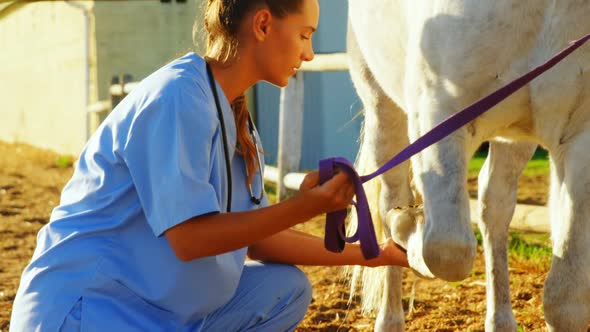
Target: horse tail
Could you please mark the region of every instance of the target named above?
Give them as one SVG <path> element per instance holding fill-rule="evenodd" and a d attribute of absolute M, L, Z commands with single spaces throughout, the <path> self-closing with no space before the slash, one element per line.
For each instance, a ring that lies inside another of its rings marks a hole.
<path fill-rule="evenodd" d="M 386 276 L 386 270 L 384 267 L 370 268 L 360 266 L 346 267 L 345 272 L 350 278 L 350 291 L 349 304 L 358 293 L 361 299 L 362 310 L 364 313 L 375 312 L 380 308 Z M 365 192 L 372 217 L 376 235 L 379 243 L 385 239 L 384 230 L 380 216 L 379 207 L 379 200 L 381 188 L 381 181 L 375 179 L 364 184 Z M 357 158 L 355 168 L 359 174 L 368 174 L 378 168 L 376 164 L 371 163 L 370 152 L 365 150 L 365 148 L 362 141 Z M 347 229 L 348 235 L 352 234 L 356 231 L 358 224 L 357 216 L 354 210 L 351 211 Z"/>

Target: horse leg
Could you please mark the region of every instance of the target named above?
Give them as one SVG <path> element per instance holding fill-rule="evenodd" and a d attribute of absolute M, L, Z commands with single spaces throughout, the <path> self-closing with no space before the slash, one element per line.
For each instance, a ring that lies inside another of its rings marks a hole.
<path fill-rule="evenodd" d="M 356 37 L 349 23 L 347 42 L 351 78 L 364 107 L 364 119 L 360 151 L 357 160 L 357 169 L 362 174 L 366 174 L 375 170 L 409 143 L 407 135 L 407 121 L 404 113 L 383 91 L 378 85 L 366 63 L 356 41 Z M 379 308 L 375 331 L 404 331 L 404 314 L 402 304 L 402 269 L 398 267 L 388 267 L 381 269 L 363 269 L 363 307 L 367 310 L 375 310 Z M 409 163 L 406 162 L 369 183 L 365 186 L 371 207 L 379 209 L 373 215 L 377 233 L 382 238 L 391 236 L 389 227 L 385 221 L 387 212 L 397 206 L 404 206 L 412 203 L 413 197 L 409 182 Z"/>
<path fill-rule="evenodd" d="M 479 191 L 478 189 L 479 212 L 478 225 L 482 235 L 486 269 L 486 293 L 487 309 L 485 327 L 486 331 L 515 331 L 517 326 L 512 310 L 509 285 L 507 248 L 508 236 L 508 229 L 515 209 L 518 179 L 524 168 L 534 153 L 537 145 L 529 143 L 509 143 L 491 142 L 487 158 L 480 172 L 478 180 Z"/>
<path fill-rule="evenodd" d="M 590 253 L 590 156 L 587 149 L 590 144 L 590 131 L 585 131 L 571 138 L 571 143 L 565 142 L 558 151 L 552 151 L 551 158 L 552 174 L 551 183 L 550 202 L 553 254 L 550 271 L 545 282 L 544 293 L 544 313 L 549 331 L 587 331 L 590 315 Z"/>

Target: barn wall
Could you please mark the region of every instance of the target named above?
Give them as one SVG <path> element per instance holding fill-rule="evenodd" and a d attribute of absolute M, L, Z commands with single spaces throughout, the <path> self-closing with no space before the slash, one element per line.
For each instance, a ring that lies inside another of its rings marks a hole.
<path fill-rule="evenodd" d="M 22 142 L 77 156 L 85 143 L 88 135 L 97 124 L 94 117 L 87 117 L 86 91 L 89 86 L 89 104 L 108 98 L 108 89 L 113 75 L 132 74 L 135 80 L 140 80 L 169 61 L 192 48 L 192 27 L 196 16 L 201 17 L 203 0 L 188 0 L 184 3 L 162 3 L 158 0 L 139 1 L 84 1 L 70 2 L 87 7 L 89 14 L 89 34 L 85 33 L 85 18 L 82 10 L 60 1 L 30 3 L 23 6 L 0 19 L 0 140 Z M 86 38 L 89 46 L 87 59 Z M 86 79 L 87 69 L 89 74 L 87 86 Z M 196 50 L 203 50 L 202 43 Z"/>
<path fill-rule="evenodd" d="M 136 80 L 140 80 L 168 62 L 192 49 L 193 49 L 192 34 L 192 28 L 196 16 L 202 17 L 202 0 L 188 0 L 184 3 L 177 3 L 173 0 L 169 3 L 162 3 L 158 0 L 146 1 L 97 2 L 95 10 L 96 22 L 97 57 L 98 73 L 98 95 L 100 99 L 108 99 L 108 87 L 113 75 L 131 74 Z M 200 44 L 199 50 L 204 49 Z"/>

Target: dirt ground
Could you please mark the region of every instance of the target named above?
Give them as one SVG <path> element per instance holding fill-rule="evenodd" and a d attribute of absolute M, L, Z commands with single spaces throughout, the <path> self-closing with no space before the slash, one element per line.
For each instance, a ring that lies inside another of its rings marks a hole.
<path fill-rule="evenodd" d="M 72 167 L 58 167 L 63 163 L 55 153 L 19 144 L 8 144 L 0 141 L 0 332 L 8 330 L 12 304 L 22 271 L 34 251 L 37 230 L 47 222 L 52 209 L 59 201 L 60 192 L 72 173 Z M 437 280 L 419 280 L 416 286 L 413 318 L 407 318 L 406 331 L 484 331 L 485 296 L 483 258 L 480 250 L 471 276 L 462 282 L 450 283 Z M 363 316 L 359 309 L 358 297 L 348 304 L 348 288 L 339 268 L 301 267 L 309 276 L 314 288 L 314 295 L 310 310 L 297 331 L 301 332 L 316 331 L 372 331 L 375 316 Z M 521 331 L 535 331 L 544 330 L 542 307 L 542 289 L 547 270 L 547 265 L 510 258 L 510 264 L 512 304 Z M 519 201 L 531 204 L 545 204 L 547 188 L 547 178 L 540 176 L 532 178 L 522 178 L 519 189 Z M 407 270 L 403 293 L 409 294 L 414 279 Z M 307 224 L 311 233 L 321 230 L 321 219 Z M 470 179 L 470 191 L 475 194 L 476 179 Z M 407 306 L 408 301 L 406 295 L 403 302 Z"/>

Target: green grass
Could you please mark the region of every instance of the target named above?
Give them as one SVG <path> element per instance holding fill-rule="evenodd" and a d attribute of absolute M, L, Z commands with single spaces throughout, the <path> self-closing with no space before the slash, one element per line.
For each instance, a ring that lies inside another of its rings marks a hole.
<path fill-rule="evenodd" d="M 549 163 L 547 151 L 539 148 L 528 163 L 523 172 L 523 176 L 533 176 L 540 175 L 549 174 Z M 487 156 L 487 150 L 479 150 L 473 157 L 470 161 L 468 168 L 468 172 L 470 176 L 476 176 L 483 165 L 485 160 Z"/>
<path fill-rule="evenodd" d="M 549 244 L 548 235 L 547 235 L 547 241 L 535 241 L 534 239 L 528 238 L 526 233 L 510 232 L 509 249 L 509 254 L 514 257 L 534 263 L 538 265 L 547 267 L 552 256 L 552 251 Z"/>
<path fill-rule="evenodd" d="M 548 267 L 551 261 L 552 253 L 549 234 L 541 233 L 521 232 L 511 231 L 510 233 L 508 247 L 508 253 L 510 257 L 520 260 L 525 260 L 544 268 Z M 478 245 L 482 246 L 482 234 L 476 229 L 475 233 Z"/>
<path fill-rule="evenodd" d="M 65 155 L 59 155 L 57 158 L 56 156 L 55 165 L 58 168 L 68 168 L 72 167 L 74 160 L 75 159 L 71 156 Z"/>

